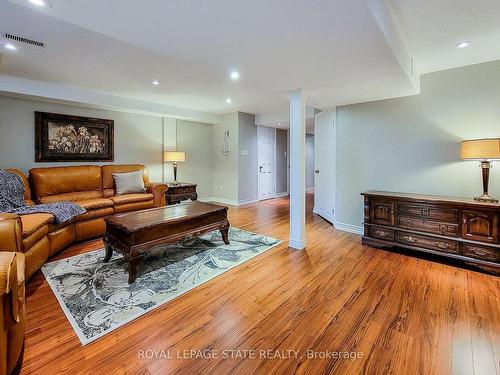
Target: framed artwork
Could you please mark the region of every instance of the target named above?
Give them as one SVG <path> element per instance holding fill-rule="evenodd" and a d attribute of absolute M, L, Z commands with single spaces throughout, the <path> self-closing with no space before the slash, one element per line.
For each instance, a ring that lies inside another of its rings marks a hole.
<path fill-rule="evenodd" d="M 41 112 L 35 112 L 35 162 L 95 162 L 114 161 L 114 120 L 83 117 L 60 114 Z"/>

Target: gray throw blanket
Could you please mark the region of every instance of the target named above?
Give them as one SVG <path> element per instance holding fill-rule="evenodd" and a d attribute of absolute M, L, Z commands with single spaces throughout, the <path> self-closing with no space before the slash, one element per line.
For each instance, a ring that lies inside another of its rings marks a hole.
<path fill-rule="evenodd" d="M 37 213 L 48 213 L 53 215 L 57 224 L 63 223 L 71 220 L 75 217 L 86 212 L 84 208 L 72 202 L 59 202 L 29 206 L 25 203 L 24 196 L 25 188 L 22 180 L 20 176 L 14 173 L 0 170 L 0 213 L 15 213 L 21 215 Z"/>

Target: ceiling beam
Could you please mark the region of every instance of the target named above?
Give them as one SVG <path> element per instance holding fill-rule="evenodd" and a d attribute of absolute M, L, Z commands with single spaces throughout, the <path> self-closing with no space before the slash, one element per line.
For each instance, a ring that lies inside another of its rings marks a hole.
<path fill-rule="evenodd" d="M 390 12 L 384 0 L 368 0 L 369 7 L 376 21 L 400 66 L 403 70 L 414 89 L 416 94 L 420 94 L 420 73 L 418 72 L 417 65 L 414 58 L 407 47 L 407 43 L 396 21 Z"/>
<path fill-rule="evenodd" d="M 216 124 L 220 122 L 220 116 L 212 113 L 198 111 L 157 103 L 150 102 L 92 91 L 63 85 L 32 80 L 14 77 L 6 75 L 0 75 L 0 93 L 9 96 L 23 97 L 33 99 L 100 109 L 112 110 L 124 112 L 141 114 L 159 117 L 168 117 L 210 124 Z"/>

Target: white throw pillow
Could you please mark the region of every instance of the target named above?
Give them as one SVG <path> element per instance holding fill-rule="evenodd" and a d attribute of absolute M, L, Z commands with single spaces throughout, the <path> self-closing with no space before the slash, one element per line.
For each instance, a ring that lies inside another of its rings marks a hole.
<path fill-rule="evenodd" d="M 143 170 L 139 171 L 126 173 L 113 173 L 113 177 L 115 182 L 116 188 L 116 195 L 128 194 L 135 193 L 143 193 L 146 191 L 143 178 Z"/>

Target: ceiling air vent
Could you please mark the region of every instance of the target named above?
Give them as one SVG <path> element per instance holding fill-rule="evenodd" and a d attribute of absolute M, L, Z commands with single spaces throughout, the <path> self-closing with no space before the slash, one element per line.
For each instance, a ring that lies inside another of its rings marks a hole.
<path fill-rule="evenodd" d="M 38 41 L 33 40 L 15 35 L 7 33 L 5 33 L 4 36 L 5 38 L 13 40 L 19 42 L 26 43 L 32 45 L 34 45 L 40 47 L 44 47 L 45 45 L 45 43 Z"/>

